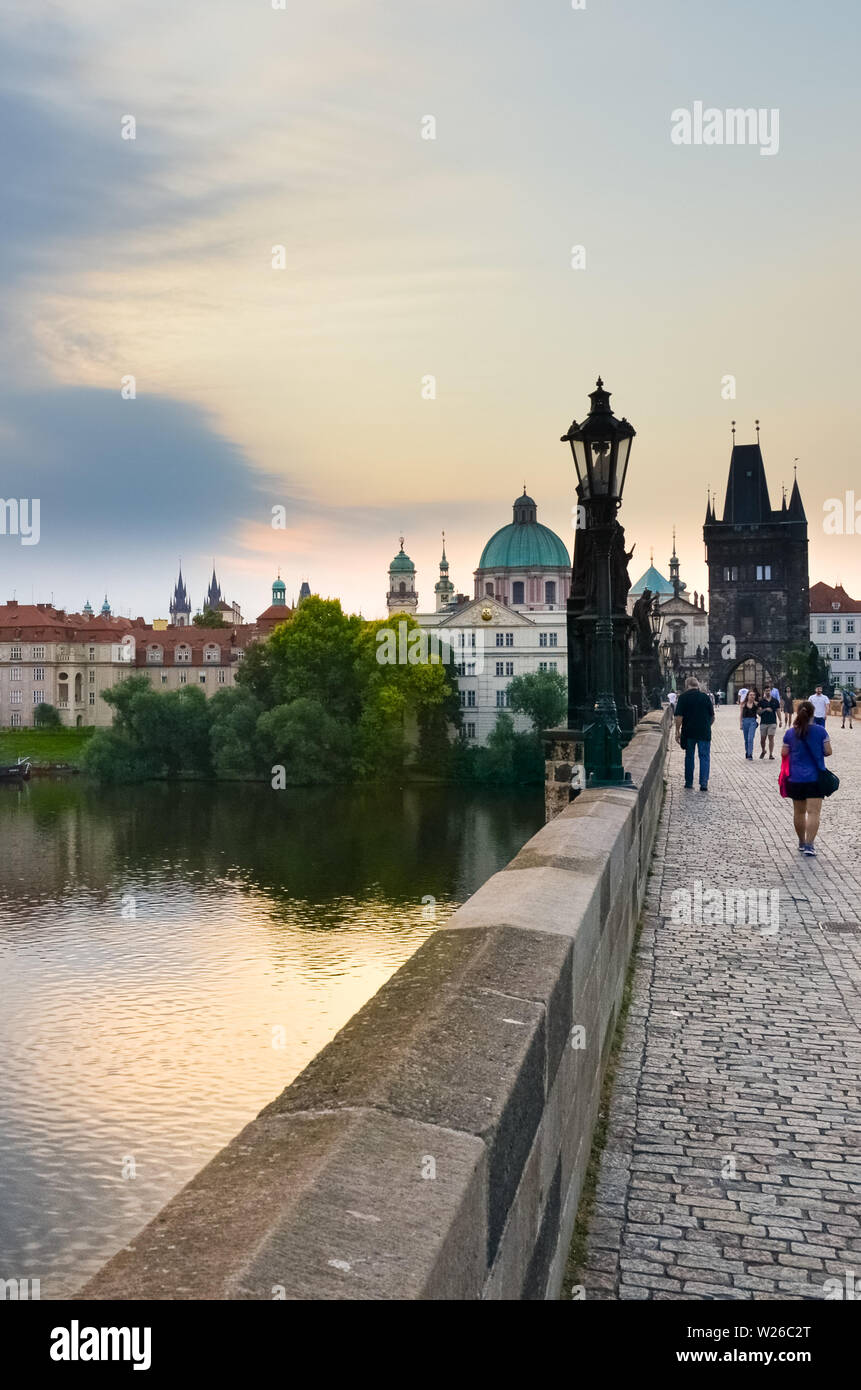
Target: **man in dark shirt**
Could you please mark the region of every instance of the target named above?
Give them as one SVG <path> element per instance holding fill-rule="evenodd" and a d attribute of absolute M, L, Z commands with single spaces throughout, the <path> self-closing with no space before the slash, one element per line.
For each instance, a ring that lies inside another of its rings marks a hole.
<path fill-rule="evenodd" d="M 695 751 L 699 758 L 699 783 L 701 791 L 707 791 L 710 771 L 710 754 L 711 728 L 714 718 L 714 709 L 708 695 L 700 689 L 698 680 L 692 676 L 687 678 L 685 690 L 679 698 L 674 711 L 675 739 L 685 751 L 685 788 L 690 790 L 693 786 Z"/>

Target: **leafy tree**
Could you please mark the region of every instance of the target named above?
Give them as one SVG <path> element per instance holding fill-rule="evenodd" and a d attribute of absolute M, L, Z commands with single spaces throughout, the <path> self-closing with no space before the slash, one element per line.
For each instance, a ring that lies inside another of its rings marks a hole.
<path fill-rule="evenodd" d="M 276 702 L 274 692 L 275 668 L 270 640 L 252 643 L 245 651 L 236 671 L 235 680 L 236 686 L 250 693 L 265 707 L 270 707 Z"/>
<path fill-rule="evenodd" d="M 256 741 L 259 754 L 268 768 L 281 764 L 285 769 L 285 779 L 288 784 L 303 785 L 337 782 L 349 776 L 351 765 L 351 732 L 345 721 L 332 716 L 315 700 L 304 697 L 262 713 L 257 721 Z"/>
<path fill-rule="evenodd" d="M 204 628 L 227 628 L 229 625 L 224 619 L 222 615 L 211 608 L 208 608 L 201 613 L 196 615 L 192 619 L 192 623 L 197 626 Z"/>
<path fill-rule="evenodd" d="M 829 660 L 822 657 L 816 644 L 811 642 L 787 650 L 783 657 L 783 663 L 786 674 L 786 683 L 790 685 L 795 697 L 804 698 L 815 690 L 816 685 L 821 684 L 830 695 L 834 692 Z"/>
<path fill-rule="evenodd" d="M 50 729 L 61 727 L 62 721 L 58 710 L 48 702 L 42 701 L 34 708 L 34 727 Z"/>
<path fill-rule="evenodd" d="M 430 636 L 410 615 L 399 614 L 395 618 L 365 623 L 356 640 L 357 676 L 362 705 L 357 731 L 357 770 L 366 777 L 389 778 L 402 775 L 410 749 L 417 749 L 419 763 L 436 771 L 446 772 L 450 756 L 449 734 L 460 722 L 459 696 L 452 663 L 442 661 L 442 652 L 432 650 Z"/>
<path fill-rule="evenodd" d="M 355 643 L 364 621 L 358 616 L 344 614 L 339 600 L 325 600 L 312 594 L 295 612 L 289 622 L 279 625 L 268 639 L 268 662 L 271 668 L 270 698 L 263 703 L 288 704 L 304 697 L 316 701 L 334 717 L 353 721 L 359 716 L 361 704 L 358 685 Z"/>
<path fill-rule="evenodd" d="M 210 736 L 214 768 L 219 777 L 231 778 L 248 776 L 265 769 L 256 745 L 257 722 L 263 711 L 263 705 L 248 688 L 238 686 L 218 691 L 209 702 Z"/>
<path fill-rule="evenodd" d="M 509 705 L 512 710 L 523 714 L 531 719 L 535 732 L 558 726 L 566 713 L 567 691 L 567 679 L 555 671 L 539 671 L 515 677 L 508 685 Z"/>

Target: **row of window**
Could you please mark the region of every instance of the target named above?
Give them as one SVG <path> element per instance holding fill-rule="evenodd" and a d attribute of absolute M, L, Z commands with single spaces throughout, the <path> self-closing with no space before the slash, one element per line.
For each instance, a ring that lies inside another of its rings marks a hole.
<path fill-rule="evenodd" d="M 226 673 L 224 669 L 219 669 L 216 675 L 216 684 L 226 684 Z M 184 671 L 179 673 L 179 684 L 184 685 L 188 683 L 188 673 Z M 200 684 L 206 684 L 207 680 L 207 676 L 205 672 L 200 672 L 198 678 Z M 167 673 L 161 674 L 161 685 L 167 685 L 169 680 Z"/>
<path fill-rule="evenodd" d="M 855 618 L 847 618 L 844 620 L 819 618 L 817 621 L 817 634 L 826 634 L 829 630 L 828 624 L 830 620 L 830 632 L 833 634 L 840 634 L 843 630 L 848 634 L 854 634 L 856 630 L 855 622 Z M 841 621 L 845 621 L 845 630 L 841 626 Z"/>
<path fill-rule="evenodd" d="M 189 645 L 179 644 L 174 650 L 174 663 L 191 663 L 192 657 L 192 650 Z M 163 664 L 164 655 L 163 648 L 153 644 L 147 648 L 146 658 L 148 664 Z M 209 663 L 219 662 L 221 658 L 221 647 L 215 644 L 210 644 L 203 650 L 204 662 Z"/>
<path fill-rule="evenodd" d="M 20 681 L 25 679 L 23 667 L 9 667 L 8 672 L 10 681 Z M 32 667 L 32 678 L 34 682 L 42 682 L 45 678 L 45 667 Z M 95 684 L 95 671 L 91 669 L 88 673 L 88 684 Z M 65 683 L 68 679 L 67 673 L 58 673 L 58 680 Z"/>
<path fill-rule="evenodd" d="M 833 661 L 840 660 L 855 661 L 857 649 L 855 644 L 846 644 L 844 653 L 844 647 L 839 644 L 830 645 L 820 645 L 818 649 L 823 657 Z"/>
<path fill-rule="evenodd" d="M 10 691 L 9 696 L 9 703 L 12 705 L 19 705 L 23 703 L 23 693 L 21 689 L 15 689 Z M 33 689 L 32 694 L 32 704 L 37 705 L 46 700 L 45 691 L 42 689 Z M 95 706 L 95 691 L 89 691 L 89 706 Z M 68 708 L 68 698 L 58 700 L 58 708 Z"/>
<path fill-rule="evenodd" d="M 753 566 L 724 566 L 723 571 L 724 582 L 738 582 L 740 577 L 743 582 L 750 581 L 765 582 L 777 577 L 776 567 L 773 577 L 771 564 L 760 564 Z"/>
<path fill-rule="evenodd" d="M 11 645 L 8 658 L 0 658 L 15 661 L 21 661 L 25 659 L 24 653 L 25 649 L 23 645 Z M 29 659 L 37 661 L 46 659 L 46 647 L 42 645 L 34 645 L 29 655 Z M 69 648 L 62 646 L 57 649 L 56 656 L 58 660 L 70 660 Z M 96 659 L 96 649 L 94 645 L 88 648 L 88 659 L 92 661 Z"/>
<path fill-rule="evenodd" d="M 832 680 L 837 688 L 855 690 L 855 676 L 853 673 L 843 674 L 832 672 Z"/>
<path fill-rule="evenodd" d="M 516 605 L 525 605 L 525 586 L 524 581 L 513 581 L 512 586 L 511 604 Z M 557 604 L 557 586 L 556 581 L 548 581 L 544 582 L 544 603 L 549 604 Z M 486 596 L 491 597 L 495 596 L 494 582 L 486 580 L 485 589 Z"/>

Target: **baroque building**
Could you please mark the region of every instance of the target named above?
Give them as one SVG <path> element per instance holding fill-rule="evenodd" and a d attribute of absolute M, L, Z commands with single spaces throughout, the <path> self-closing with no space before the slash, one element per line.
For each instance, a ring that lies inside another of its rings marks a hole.
<path fill-rule="evenodd" d="M 404 537 L 400 536 L 400 549 L 391 562 L 388 573 L 389 585 L 386 600 L 388 613 L 401 612 L 415 614 L 418 606 L 418 596 L 415 586 L 416 573 L 414 563 L 404 551 Z"/>
<path fill-rule="evenodd" d="M 673 533 L 673 550 L 669 562 L 670 579 L 666 579 L 654 566 L 653 560 L 643 576 L 630 589 L 628 599 L 628 611 L 632 613 L 634 604 L 646 589 L 658 596 L 658 607 L 663 620 L 661 636 L 661 652 L 662 668 L 668 684 L 677 688 L 683 686 L 685 677 L 692 675 L 705 684 L 709 681 L 708 617 L 705 606 L 705 595 L 694 591 L 692 598 L 688 595 L 687 586 L 680 578 L 680 560 L 676 553 L 675 527 Z"/>
<path fill-rule="evenodd" d="M 759 688 L 785 685 L 785 658 L 787 650 L 808 645 L 810 616 L 809 597 L 807 520 L 796 477 L 788 504 L 784 493 L 780 509 L 771 505 L 757 428 L 757 443 L 733 446 L 722 516 L 719 520 L 710 497 L 703 528 L 709 577 L 709 661 L 711 690 L 724 692 L 731 703 L 742 684 Z"/>

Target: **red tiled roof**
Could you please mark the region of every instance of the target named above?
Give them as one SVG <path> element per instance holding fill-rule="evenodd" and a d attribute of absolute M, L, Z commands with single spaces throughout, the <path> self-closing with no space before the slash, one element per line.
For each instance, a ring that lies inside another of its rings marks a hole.
<path fill-rule="evenodd" d="M 276 624 L 287 620 L 292 617 L 294 610 L 289 606 L 282 604 L 272 604 L 258 616 L 257 623 L 271 623 Z"/>
<path fill-rule="evenodd" d="M 861 613 L 861 601 L 851 598 L 841 585 L 834 587 L 818 582 L 811 586 L 809 592 L 810 612 L 816 614 L 829 614 L 837 611 L 832 605 L 839 604 L 839 612 Z"/>

